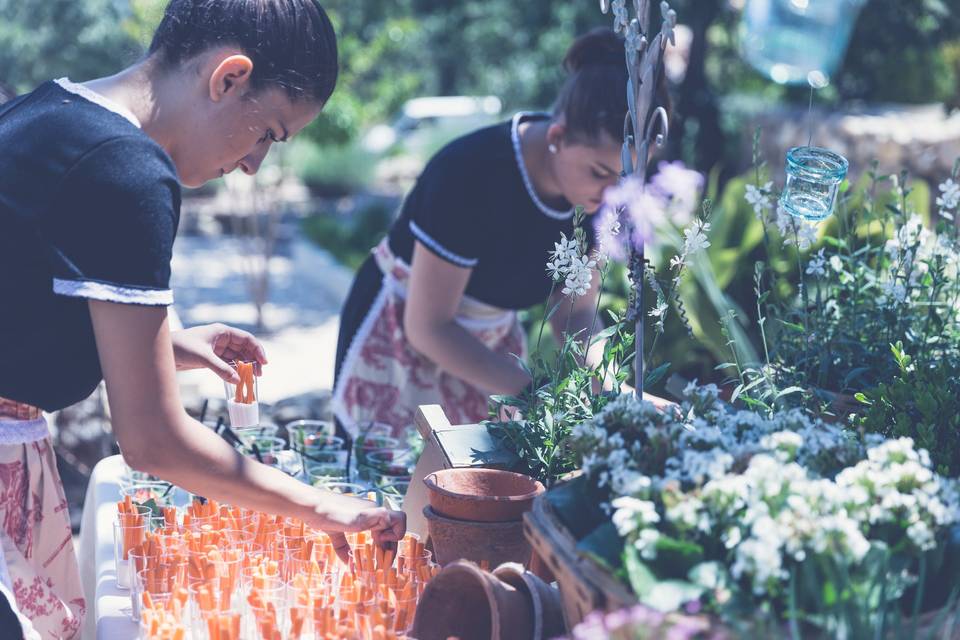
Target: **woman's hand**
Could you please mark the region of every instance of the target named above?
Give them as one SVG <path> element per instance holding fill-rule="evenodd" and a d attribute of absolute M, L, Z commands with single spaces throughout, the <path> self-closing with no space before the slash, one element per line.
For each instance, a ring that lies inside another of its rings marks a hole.
<path fill-rule="evenodd" d="M 235 384 L 239 382 L 239 376 L 229 363 L 235 360 L 254 361 L 256 375 L 261 375 L 261 366 L 267 363 L 266 355 L 260 342 L 251 333 L 217 323 L 171 332 L 176 367 L 178 371 L 205 368 L 212 370 L 225 381 Z"/>
<path fill-rule="evenodd" d="M 307 521 L 311 526 L 324 530 L 328 535 L 339 557 L 346 562 L 348 558 L 349 545 L 343 533 L 350 532 L 370 531 L 376 544 L 385 548 L 400 541 L 404 537 L 406 530 L 406 513 L 377 506 L 374 502 L 360 498 L 323 491 L 320 504 L 315 509 L 316 517 L 313 522 Z"/>

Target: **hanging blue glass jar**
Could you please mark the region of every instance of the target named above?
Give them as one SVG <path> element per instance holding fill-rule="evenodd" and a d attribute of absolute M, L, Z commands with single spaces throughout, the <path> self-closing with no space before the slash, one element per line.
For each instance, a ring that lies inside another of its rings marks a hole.
<path fill-rule="evenodd" d="M 741 47 L 744 59 L 760 72 L 780 84 L 801 84 L 809 82 L 815 86 L 824 86 L 838 68 L 848 45 L 853 26 L 865 0 L 747 0 L 743 13 L 741 29 Z"/>
<path fill-rule="evenodd" d="M 808 220 L 821 220 L 832 214 L 835 205 L 840 185 L 846 177 L 848 169 L 848 161 L 842 156 L 824 148 L 804 146 L 788 149 L 786 160 L 786 184 L 781 194 L 779 204 L 783 210 L 791 215 Z"/>

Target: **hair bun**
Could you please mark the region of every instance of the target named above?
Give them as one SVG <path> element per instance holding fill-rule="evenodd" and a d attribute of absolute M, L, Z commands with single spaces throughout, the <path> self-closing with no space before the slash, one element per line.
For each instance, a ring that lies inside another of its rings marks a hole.
<path fill-rule="evenodd" d="M 589 66 L 610 66 L 626 68 L 624 45 L 624 40 L 610 28 L 601 27 L 592 30 L 576 39 L 567 51 L 563 64 L 568 73 L 572 74 L 580 71 Z"/>

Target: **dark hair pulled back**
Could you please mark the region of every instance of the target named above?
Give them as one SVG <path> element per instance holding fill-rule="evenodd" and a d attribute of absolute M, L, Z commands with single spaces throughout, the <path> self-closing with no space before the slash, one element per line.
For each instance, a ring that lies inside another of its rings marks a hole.
<path fill-rule="evenodd" d="M 570 47 L 564 59 L 563 65 L 568 75 L 553 108 L 554 117 L 564 116 L 567 135 L 576 140 L 597 141 L 604 132 L 614 140 L 622 139 L 624 121 L 628 108 L 626 84 L 628 76 L 623 39 L 609 28 L 597 28 L 577 38 Z"/>
<path fill-rule="evenodd" d="M 166 67 L 172 67 L 215 46 L 236 45 L 253 61 L 251 83 L 255 90 L 277 86 L 283 88 L 291 99 L 307 99 L 323 103 L 330 97 L 336 84 L 338 69 L 337 41 L 334 29 L 326 12 L 315 0 L 170 0 L 148 51 Z"/>
<path fill-rule="evenodd" d="M 628 108 L 627 87 L 628 74 L 623 38 L 608 28 L 597 28 L 577 38 L 567 52 L 563 65 L 568 73 L 568 77 L 554 105 L 553 112 L 554 117 L 564 116 L 568 136 L 574 140 L 597 142 L 603 132 L 615 140 L 622 140 L 624 123 Z M 671 113 L 671 103 L 666 78 L 661 74 L 658 80 L 655 102 Z"/>

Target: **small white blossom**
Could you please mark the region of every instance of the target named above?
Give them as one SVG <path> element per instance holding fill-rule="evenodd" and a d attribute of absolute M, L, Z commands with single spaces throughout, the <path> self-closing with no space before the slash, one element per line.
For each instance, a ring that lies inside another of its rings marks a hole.
<path fill-rule="evenodd" d="M 576 297 L 580 297 L 584 295 L 589 291 L 591 284 L 593 275 L 593 271 L 596 266 L 596 262 L 584 256 L 579 256 L 572 261 L 568 270 L 562 291 L 563 295 Z"/>
<path fill-rule="evenodd" d="M 750 184 L 746 185 L 745 200 L 753 207 L 754 213 L 757 219 L 762 219 L 764 213 L 770 210 L 771 206 L 771 198 L 772 182 L 768 182 L 760 187 Z"/>
<path fill-rule="evenodd" d="M 706 236 L 709 231 L 711 225 L 700 220 L 697 220 L 689 227 L 684 230 L 685 242 L 684 252 L 688 255 L 690 255 L 712 246 Z"/>
<path fill-rule="evenodd" d="M 949 220 L 953 219 L 952 211 L 956 210 L 960 203 L 960 185 L 951 178 L 949 178 L 938 186 L 941 194 L 936 200 L 936 204 L 940 209 L 939 214 L 943 217 Z"/>
<path fill-rule="evenodd" d="M 815 255 L 811 257 L 806 270 L 806 273 L 815 277 L 820 278 L 826 275 L 825 265 L 826 267 L 826 260 L 824 254 L 825 249 L 821 248 Z"/>
<path fill-rule="evenodd" d="M 620 535 L 624 537 L 636 530 L 647 525 L 654 524 L 660 521 L 660 517 L 653 502 L 639 499 L 628 496 L 623 496 L 612 500 L 611 505 L 615 510 L 612 520 Z"/>

